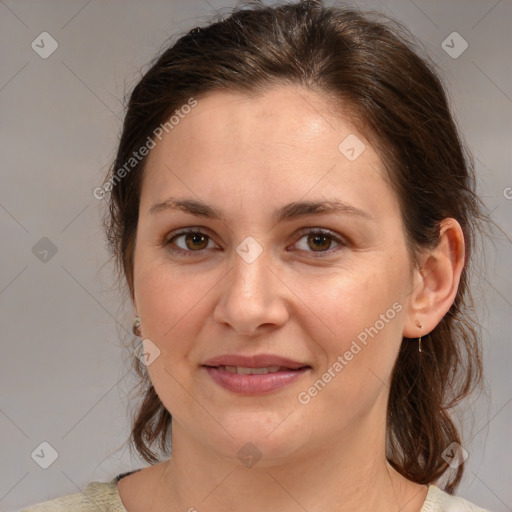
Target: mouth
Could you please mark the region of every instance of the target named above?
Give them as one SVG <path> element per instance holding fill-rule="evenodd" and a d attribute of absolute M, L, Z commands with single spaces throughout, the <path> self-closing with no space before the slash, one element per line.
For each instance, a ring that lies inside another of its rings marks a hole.
<path fill-rule="evenodd" d="M 225 355 L 208 361 L 202 366 L 214 382 L 223 388 L 232 392 L 251 395 L 268 393 L 279 389 L 293 382 L 303 375 L 311 370 L 311 366 L 278 356 L 268 355 L 262 355 L 250 357 L 234 355 Z"/>
<path fill-rule="evenodd" d="M 260 354 L 249 356 L 234 354 L 224 354 L 210 359 L 204 362 L 202 366 L 217 367 L 252 369 L 269 369 L 274 372 L 282 368 L 289 370 L 296 370 L 308 366 L 307 364 L 281 356 L 272 354 Z"/>
<path fill-rule="evenodd" d="M 262 375 L 272 373 L 285 372 L 298 371 L 309 367 L 310 366 L 305 366 L 297 368 L 291 368 L 280 366 L 254 367 L 250 367 L 234 366 L 226 365 L 212 366 L 204 365 L 210 368 L 215 368 L 220 371 L 228 372 L 233 374 L 246 375 Z"/>

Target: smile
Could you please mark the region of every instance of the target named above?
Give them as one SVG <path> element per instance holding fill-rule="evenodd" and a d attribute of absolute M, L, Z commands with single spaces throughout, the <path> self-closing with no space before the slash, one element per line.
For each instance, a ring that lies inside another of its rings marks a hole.
<path fill-rule="evenodd" d="M 273 366 L 258 368 L 243 367 L 233 366 L 223 365 L 225 366 L 218 366 L 217 368 L 231 373 L 235 373 L 243 375 L 275 373 L 277 372 L 286 370 L 287 369 L 279 366 Z"/>
<path fill-rule="evenodd" d="M 235 393 L 250 395 L 269 393 L 285 387 L 295 381 L 311 369 L 310 367 L 303 367 L 295 369 L 277 366 L 272 366 L 257 368 L 222 365 L 217 367 L 207 366 L 203 366 L 207 373 L 214 382 L 222 388 Z"/>

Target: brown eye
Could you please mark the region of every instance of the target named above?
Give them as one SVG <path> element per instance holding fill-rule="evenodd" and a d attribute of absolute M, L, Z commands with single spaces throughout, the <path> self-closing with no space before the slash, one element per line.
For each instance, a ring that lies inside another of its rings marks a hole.
<path fill-rule="evenodd" d="M 315 251 L 320 250 L 320 251 L 329 249 L 332 242 L 331 237 L 321 234 L 313 234 L 308 236 L 307 241 L 308 239 L 308 246 Z"/>
<path fill-rule="evenodd" d="M 211 241 L 208 235 L 199 231 L 185 231 L 168 238 L 163 245 L 173 252 L 185 255 L 192 255 L 194 252 L 199 253 L 203 250 L 208 248 L 208 243 Z"/>
<path fill-rule="evenodd" d="M 327 231 L 316 229 L 310 229 L 305 231 L 300 239 L 295 245 L 299 245 L 299 250 L 306 252 L 315 253 L 315 257 L 327 256 L 337 251 L 339 247 L 332 248 L 333 242 L 339 246 L 345 246 L 347 245 L 343 240 Z M 179 254 L 191 256 L 194 253 L 199 253 L 208 248 L 208 244 L 212 241 L 208 235 L 200 231 L 185 231 L 176 234 L 165 241 L 163 245 L 173 252 Z M 179 239 L 184 240 L 178 243 Z M 306 240 L 305 244 L 301 240 Z"/>
<path fill-rule="evenodd" d="M 302 236 L 296 244 L 301 251 L 313 253 L 315 257 L 327 256 L 337 251 L 341 247 L 332 247 L 333 242 L 342 247 L 348 244 L 342 239 L 327 231 L 319 229 L 310 229 L 302 232 Z M 304 244 L 302 241 L 303 239 L 307 241 Z"/>
<path fill-rule="evenodd" d="M 208 237 L 200 233 L 189 233 L 185 235 L 185 243 L 188 249 L 192 250 L 196 249 L 200 250 L 206 248 L 208 243 Z M 206 240 L 206 245 L 205 243 Z"/>

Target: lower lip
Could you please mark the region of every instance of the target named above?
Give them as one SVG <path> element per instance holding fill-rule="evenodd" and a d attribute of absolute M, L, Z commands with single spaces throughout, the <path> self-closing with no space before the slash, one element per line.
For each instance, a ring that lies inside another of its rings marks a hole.
<path fill-rule="evenodd" d="M 298 370 L 280 371 L 274 373 L 245 375 L 230 372 L 216 368 L 204 366 L 204 367 L 212 379 L 223 388 L 233 392 L 250 395 L 271 392 L 281 388 L 294 381 L 309 370 L 309 368 L 303 368 Z"/>

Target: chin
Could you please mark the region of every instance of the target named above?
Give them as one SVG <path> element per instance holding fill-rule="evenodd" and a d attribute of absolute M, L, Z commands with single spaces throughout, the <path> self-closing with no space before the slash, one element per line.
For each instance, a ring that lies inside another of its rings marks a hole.
<path fill-rule="evenodd" d="M 277 421 L 274 415 L 266 416 L 259 413 L 254 413 L 249 415 L 238 415 L 230 421 L 224 421 L 223 424 L 226 429 L 233 437 L 226 434 L 217 440 L 209 436 L 209 441 L 213 444 L 214 449 L 221 451 L 222 455 L 230 459 L 235 458 L 248 467 L 257 460 L 258 467 L 275 466 L 279 461 L 292 455 L 299 450 L 303 442 L 303 435 L 296 423 L 288 420 L 284 414 Z"/>

